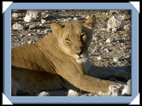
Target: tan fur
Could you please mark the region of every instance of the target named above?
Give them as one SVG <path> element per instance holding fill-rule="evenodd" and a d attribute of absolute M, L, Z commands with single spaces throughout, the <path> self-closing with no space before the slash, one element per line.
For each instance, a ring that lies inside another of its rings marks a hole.
<path fill-rule="evenodd" d="M 21 90 L 21 91 L 29 93 L 30 95 L 34 95 L 38 92 L 42 91 L 43 90 L 53 90 L 62 88 L 73 89 L 77 89 L 77 90 L 89 92 L 96 93 L 100 91 L 107 92 L 109 87 L 109 85 L 116 85 L 120 84 L 115 82 L 98 79 L 100 78 L 106 78 L 110 76 L 114 76 L 118 77 L 120 76 L 124 78 L 128 77 L 128 73 L 117 71 L 99 68 L 91 65 L 87 58 L 88 58 L 88 48 L 91 42 L 92 38 L 92 30 L 94 26 L 96 18 L 93 14 L 85 23 L 83 23 L 77 20 L 71 21 L 65 24 L 65 26 L 63 27 L 55 23 L 51 24 L 51 28 L 53 32 L 37 42 L 36 43 L 20 47 L 14 48 L 12 50 L 12 95 L 17 95 L 17 92 Z M 86 74 L 88 73 L 89 75 Z"/>

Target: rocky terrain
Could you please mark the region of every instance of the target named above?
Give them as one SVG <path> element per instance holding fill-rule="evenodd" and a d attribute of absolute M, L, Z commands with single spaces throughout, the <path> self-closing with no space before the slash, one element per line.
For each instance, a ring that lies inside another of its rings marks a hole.
<path fill-rule="evenodd" d="M 92 14 L 95 14 L 97 19 L 96 22 L 95 29 L 94 27 L 93 39 L 91 44 L 89 50 L 90 61 L 95 65 L 100 67 L 113 68 L 120 70 L 126 71 L 130 72 L 131 66 L 131 11 L 129 10 L 33 10 L 12 10 L 11 15 L 11 48 L 15 48 L 16 47 L 33 43 L 41 39 L 46 35 L 47 35 L 52 32 L 51 31 L 50 27 L 51 23 L 57 23 L 61 25 L 64 25 L 64 23 L 73 19 L 74 20 L 80 20 L 84 21 L 89 18 Z M 114 87 L 110 87 L 110 90 L 109 94 L 105 94 L 101 92 L 95 95 L 108 95 L 106 96 L 116 95 L 114 96 L 122 95 L 122 91 L 123 93 L 125 87 L 112 86 Z M 68 91 L 64 90 L 59 90 L 59 94 L 55 94 L 57 95 L 61 95 L 61 93 L 68 96 L 73 94 L 73 95 L 80 96 L 94 96 L 91 94 L 79 94 L 75 91 L 71 90 Z M 42 92 L 37 95 L 41 96 L 43 95 L 45 96 L 54 95 L 56 91 L 46 92 Z M 120 81 L 118 79 L 114 78 L 110 78 L 110 80 Z M 116 94 L 114 93 L 110 93 L 112 91 L 116 91 L 120 92 Z M 126 83 L 126 81 L 124 80 L 120 82 Z M 115 88 L 115 90 L 111 90 L 114 88 Z M 121 90 L 121 95 L 120 93 Z"/>

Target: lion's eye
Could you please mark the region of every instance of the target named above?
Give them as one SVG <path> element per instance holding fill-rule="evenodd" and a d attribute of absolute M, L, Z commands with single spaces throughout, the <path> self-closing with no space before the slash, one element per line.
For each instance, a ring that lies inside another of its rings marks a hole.
<path fill-rule="evenodd" d="M 64 39 L 68 42 L 71 42 L 71 39 L 69 38 Z"/>

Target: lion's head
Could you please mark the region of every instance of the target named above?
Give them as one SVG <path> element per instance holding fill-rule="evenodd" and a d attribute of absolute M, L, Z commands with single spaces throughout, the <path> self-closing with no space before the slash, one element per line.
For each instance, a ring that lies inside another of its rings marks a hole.
<path fill-rule="evenodd" d="M 69 22 L 65 23 L 65 25 L 63 27 L 58 24 L 53 23 L 51 26 L 51 28 L 55 36 L 57 36 L 59 46 L 63 52 L 64 51 L 67 55 L 74 57 L 72 58 L 75 58 L 78 63 L 82 63 L 85 62 L 88 55 L 88 48 L 91 42 L 92 38 L 92 32 L 93 32 L 92 30 L 94 26 L 95 21 L 96 19 L 94 15 L 92 16 L 84 23 L 78 20 L 73 20 Z"/>

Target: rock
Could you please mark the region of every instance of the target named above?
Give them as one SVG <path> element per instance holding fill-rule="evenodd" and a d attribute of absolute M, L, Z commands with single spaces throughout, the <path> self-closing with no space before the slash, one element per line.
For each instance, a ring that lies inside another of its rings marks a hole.
<path fill-rule="evenodd" d="M 111 92 L 111 96 L 117 96 L 121 95 L 121 92 L 124 87 L 120 85 L 110 85 L 109 88 L 109 92 Z"/>
<path fill-rule="evenodd" d="M 41 19 L 41 23 L 43 24 L 47 21 L 45 19 Z"/>
<path fill-rule="evenodd" d="M 119 58 L 117 57 L 115 57 L 113 58 L 114 62 L 118 62 L 119 60 Z"/>
<path fill-rule="evenodd" d="M 120 12 L 120 10 L 110 10 L 110 14 L 116 13 L 117 14 L 121 13 Z"/>
<path fill-rule="evenodd" d="M 107 92 L 107 93 L 101 91 L 96 94 L 99 96 L 110 96 L 111 94 L 111 92 Z"/>
<path fill-rule="evenodd" d="M 120 94 L 116 92 L 114 92 L 110 95 L 113 96 L 120 96 Z"/>
<path fill-rule="evenodd" d="M 117 16 L 111 16 L 113 17 L 109 18 L 107 25 L 107 30 L 108 32 L 112 31 L 112 33 L 116 32 L 118 29 L 123 28 L 124 21 L 124 17 L 126 16 L 115 17 Z"/>
<path fill-rule="evenodd" d="M 76 17 L 74 17 L 73 20 L 78 20 L 78 18 Z"/>
<path fill-rule="evenodd" d="M 131 81 L 130 79 L 127 83 L 127 84 L 123 90 L 122 91 L 122 95 L 131 95 Z"/>
<path fill-rule="evenodd" d="M 107 30 L 105 28 L 101 28 L 102 32 L 103 31 Z"/>
<path fill-rule="evenodd" d="M 93 40 L 97 41 L 98 39 L 99 41 L 99 37 L 95 36 L 93 36 Z"/>
<path fill-rule="evenodd" d="M 48 18 L 52 16 L 50 14 L 45 14 L 47 15 L 44 17 Z"/>
<path fill-rule="evenodd" d="M 26 22 L 30 22 L 33 18 L 31 16 L 27 15 L 24 17 L 24 21 Z"/>
<path fill-rule="evenodd" d="M 37 96 L 50 96 L 49 92 L 43 91 L 39 93 L 38 92 Z"/>
<path fill-rule="evenodd" d="M 33 29 L 37 26 L 35 24 L 31 24 L 30 26 L 29 24 L 29 29 Z"/>
<path fill-rule="evenodd" d="M 30 44 L 33 42 L 31 41 L 26 42 L 29 44 Z"/>
<path fill-rule="evenodd" d="M 41 12 L 38 10 L 27 10 L 27 12 L 24 18 L 25 23 L 26 22 L 29 22 L 33 20 L 34 19 L 38 19 L 36 18 L 41 16 Z"/>
<path fill-rule="evenodd" d="M 68 89 L 68 93 L 67 96 L 79 96 L 78 92 L 74 90 L 70 89 L 69 91 Z"/>
<path fill-rule="evenodd" d="M 106 42 L 107 43 L 111 43 L 115 41 L 115 38 L 111 37 L 107 39 Z"/>
<path fill-rule="evenodd" d="M 14 30 L 18 30 L 19 31 L 24 29 L 24 26 L 20 24 L 16 23 L 14 25 L 13 23 L 12 29 Z"/>
<path fill-rule="evenodd" d="M 125 25 L 124 26 L 125 31 L 126 30 L 130 30 L 131 29 L 131 25 L 129 24 Z"/>
<path fill-rule="evenodd" d="M 97 59 L 100 60 L 103 58 L 100 56 L 98 56 Z"/>
<path fill-rule="evenodd" d="M 88 15 L 84 18 L 88 19 L 90 16 Z"/>
<path fill-rule="evenodd" d="M 106 48 L 103 50 L 108 53 L 110 50 Z"/>
<path fill-rule="evenodd" d="M 18 17 L 18 13 L 13 13 L 12 16 L 12 18 L 17 18 Z"/>

